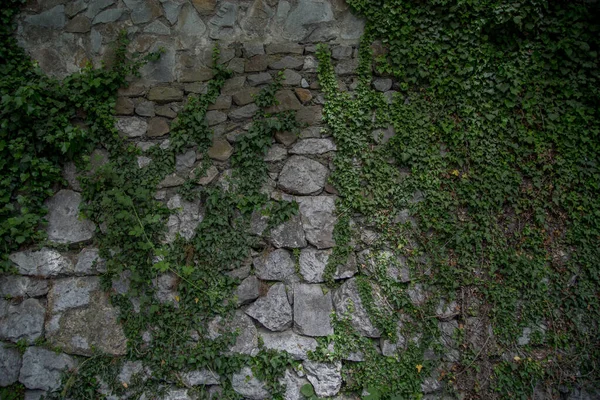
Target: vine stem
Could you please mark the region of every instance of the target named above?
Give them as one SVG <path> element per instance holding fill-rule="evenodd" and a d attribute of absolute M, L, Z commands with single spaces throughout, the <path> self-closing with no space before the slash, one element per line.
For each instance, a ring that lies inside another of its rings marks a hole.
<path fill-rule="evenodd" d="M 156 253 L 156 248 L 146 233 L 144 226 L 134 205 L 132 200 L 131 202 L 131 206 L 133 210 L 137 220 L 142 230 L 142 232 L 146 241 L 152 248 Z M 206 293 L 202 289 L 192 282 L 178 273 L 178 272 L 168 265 L 167 266 L 168 270 L 187 283 L 195 288 L 202 293 Z"/>

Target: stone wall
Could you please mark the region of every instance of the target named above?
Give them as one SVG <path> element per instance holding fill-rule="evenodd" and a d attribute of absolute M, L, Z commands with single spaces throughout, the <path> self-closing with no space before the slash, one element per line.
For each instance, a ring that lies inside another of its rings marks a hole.
<path fill-rule="evenodd" d="M 189 240 L 203 217 L 203 204 L 184 201 L 176 190 L 191 176 L 201 185 L 217 185 L 227 190 L 231 168 L 229 160 L 239 137 L 244 134 L 258 109 L 253 96 L 283 70 L 283 89 L 276 94 L 279 104 L 270 111 L 296 110 L 297 120 L 305 126 L 298 135 L 278 132 L 266 157 L 270 181 L 261 189 L 274 199 L 299 202 L 299 215 L 269 231 L 266 219 L 257 210 L 250 230 L 268 244 L 268 251 L 253 254 L 252 264 L 230 273 L 241 280 L 237 293 L 239 308 L 232 323 L 213 320 L 208 328 L 214 338 L 224 329 L 241 329 L 232 352 L 254 355 L 258 352 L 259 337 L 267 348 L 286 351 L 303 363 L 303 371 L 287 371 L 283 381 L 287 388 L 286 399 L 300 399 L 299 389 L 309 381 L 320 397 L 337 395 L 342 386 L 341 363 L 315 363 L 307 360 L 307 351 L 316 349 L 316 338 L 333 334 L 330 312 L 346 312 L 353 303 L 352 323 L 358 332 L 371 339 L 385 356 L 392 356 L 408 342 L 401 336 L 393 343 L 380 337 L 362 305 L 354 276 L 359 270 L 358 261 L 367 261 L 372 232 L 365 228 L 348 263 L 335 272 L 334 278 L 343 284 L 333 292 L 324 291 L 324 270 L 332 251 L 336 190 L 327 183 L 337 147 L 322 123 L 323 98 L 316 76 L 315 43 L 329 41 L 341 90 L 352 90 L 356 87 L 357 45 L 364 23 L 352 15 L 343 0 L 257 0 L 253 1 L 179 0 L 41 0 L 30 2 L 19 18 L 18 39 L 45 72 L 61 77 L 77 70 L 88 61 L 110 60 L 110 43 L 121 29 L 129 31 L 131 51 L 142 53 L 164 47 L 166 51 L 158 62 L 147 65 L 129 88 L 120 90 L 116 108 L 118 130 L 144 152 L 153 146 L 169 147 L 169 129 L 190 94 L 203 93 L 212 75 L 210 67 L 213 44 L 221 44 L 220 61 L 235 73 L 205 117 L 214 132 L 214 142 L 208 153 L 213 165 L 202 177 L 194 174 L 202 159 L 193 148 L 176 157 L 176 172 L 166 177 L 157 187 L 156 197 L 176 212 L 168 219 L 167 243 L 179 234 Z M 29 249 L 10 256 L 20 275 L 0 277 L 0 339 L 6 343 L 24 341 L 28 346 L 23 355 L 0 341 L 0 386 L 20 382 L 27 388 L 26 398 L 33 399 L 59 387 L 59 374 L 92 354 L 93 347 L 112 355 L 125 355 L 126 340 L 106 293 L 99 290 L 103 263 L 93 245 L 94 223 L 77 219 L 81 195 L 73 164 L 64 169 L 69 185 L 49 200 L 48 233 L 50 241 L 82 250 Z M 247 368 L 230 377 L 235 391 L 249 399 L 270 398 L 268 391 Z M 452 335 L 457 326 L 453 304 L 440 304 L 438 315 L 448 361 L 456 361 L 457 353 Z M 204 369 L 181 376 L 187 386 L 207 385 L 216 394 L 220 377 Z M 174 301 L 178 279 L 166 273 L 156 280 L 158 301 Z M 118 379 L 127 384 L 134 374 L 146 374 L 142 364 L 127 362 Z M 373 87 L 392 98 L 392 80 L 378 78 Z M 415 305 L 423 302 L 427 293 L 417 284 L 409 292 Z M 422 388 L 428 397 L 442 387 L 436 379 L 428 378 Z M 188 390 L 173 388 L 164 399 L 189 399 Z M 410 282 L 408 270 L 389 270 L 390 276 L 402 282 Z M 127 290 L 127 275 L 112 283 L 117 294 Z M 36 345 L 42 340 L 63 350 L 58 354 Z M 141 154 L 137 160 L 139 168 L 147 168 L 152 159 Z M 98 164 L 105 160 L 106 152 L 99 148 L 92 157 Z M 353 354 L 349 361 L 360 362 L 362 354 Z M 298 266 L 293 256 L 294 248 L 299 253 Z"/>

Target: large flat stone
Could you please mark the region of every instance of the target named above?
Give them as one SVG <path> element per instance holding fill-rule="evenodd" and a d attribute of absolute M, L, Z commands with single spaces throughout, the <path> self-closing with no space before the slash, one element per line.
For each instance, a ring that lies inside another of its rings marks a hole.
<path fill-rule="evenodd" d="M 304 279 L 306 281 L 310 283 L 317 283 L 324 282 L 324 272 L 328 262 L 329 257 L 333 250 L 320 250 L 310 247 L 302 249 L 299 258 L 300 273 Z"/>
<path fill-rule="evenodd" d="M 182 375 L 182 381 L 188 386 L 211 385 L 218 385 L 220 382 L 220 376 L 216 373 L 212 371 L 204 369 L 205 370 L 198 370 L 187 372 Z"/>
<path fill-rule="evenodd" d="M 232 387 L 235 392 L 241 395 L 246 399 L 253 400 L 261 400 L 271 398 L 271 396 L 264 382 L 258 380 L 254 375 L 252 371 L 249 367 L 243 367 L 238 373 L 234 373 L 231 380 Z"/>
<path fill-rule="evenodd" d="M 336 151 L 336 145 L 334 144 L 332 139 L 327 138 L 323 139 L 309 138 L 298 141 L 289 151 L 290 154 L 309 155 L 316 155 L 326 153 L 332 151 Z"/>
<path fill-rule="evenodd" d="M 275 283 L 269 290 L 266 296 L 258 299 L 246 310 L 247 314 L 258 321 L 267 328 L 272 331 L 282 331 L 288 329 L 292 324 L 292 309 L 289 303 L 286 291 L 285 285 L 281 283 Z"/>
<path fill-rule="evenodd" d="M 283 34 L 284 38 L 290 41 L 301 41 L 319 24 L 331 21 L 335 18 L 329 1 L 313 0 L 300 0 L 295 8 L 288 14 L 284 24 Z"/>
<path fill-rule="evenodd" d="M 33 344 L 37 338 L 42 337 L 45 314 L 45 309 L 37 299 L 30 298 L 18 303 L 14 303 L 0 298 L 0 339 L 15 342 L 22 340 L 29 344 Z"/>
<path fill-rule="evenodd" d="M 66 353 L 91 356 L 93 348 L 106 353 L 116 355 L 123 355 L 126 350 L 126 339 L 119 323 L 117 310 L 111 306 L 107 296 L 100 288 L 100 281 L 98 277 L 74 277 L 55 281 L 48 295 L 48 310 L 51 315 L 46 324 L 46 337 L 49 343 L 61 347 Z"/>
<path fill-rule="evenodd" d="M 118 131 L 127 137 L 132 138 L 143 136 L 147 132 L 148 124 L 143 119 L 136 117 L 117 117 L 116 127 Z"/>
<path fill-rule="evenodd" d="M 340 360 L 333 363 L 321 363 L 307 360 L 303 362 L 304 369 L 307 374 L 307 378 L 313 386 L 316 394 L 321 397 L 335 396 L 341 388 L 342 380 L 341 372 L 342 364 Z"/>
<path fill-rule="evenodd" d="M 258 339 L 257 330 L 251 318 L 241 310 L 236 310 L 231 320 L 225 320 L 219 316 L 212 320 L 208 325 L 208 337 L 213 340 L 225 333 L 234 332 L 238 332 L 235 343 L 228 349 L 232 353 L 245 354 L 253 356 L 258 353 Z"/>
<path fill-rule="evenodd" d="M 352 278 L 343 283 L 334 293 L 332 297 L 336 312 L 341 315 L 352 310 L 351 317 L 351 324 L 361 335 L 374 338 L 381 337 L 381 332 L 372 323 L 367 312 L 362 304 L 362 301 L 359 294 L 356 278 Z"/>
<path fill-rule="evenodd" d="M 272 228 L 270 237 L 273 245 L 278 248 L 284 247 L 287 248 L 301 248 L 307 245 L 305 234 L 300 216 L 294 216 L 287 221 L 273 228 Z"/>
<path fill-rule="evenodd" d="M 253 275 L 246 278 L 241 282 L 236 291 L 237 304 L 238 306 L 250 303 L 260 296 L 260 282 L 257 278 Z"/>
<path fill-rule="evenodd" d="M 308 242 L 319 249 L 332 248 L 335 244 L 333 237 L 333 231 L 336 221 L 335 212 L 335 201 L 333 197 L 329 196 L 316 196 L 312 197 L 295 197 L 299 205 L 299 209 L 303 226 Z"/>
<path fill-rule="evenodd" d="M 65 9 L 64 5 L 58 5 L 48 10 L 38 14 L 29 16 L 25 18 L 25 23 L 32 26 L 40 27 L 45 28 L 60 29 L 64 27 L 66 22 Z"/>
<path fill-rule="evenodd" d="M 0 387 L 5 387 L 17 382 L 22 363 L 22 358 L 17 348 L 11 347 L 5 343 L 0 342 Z"/>
<path fill-rule="evenodd" d="M 318 162 L 302 156 L 291 156 L 284 166 L 279 176 L 278 185 L 283 190 L 293 194 L 306 195 L 312 194 L 321 191 L 325 185 L 328 174 L 328 169 Z"/>
<path fill-rule="evenodd" d="M 4 275 L 0 277 L 0 297 L 7 298 L 14 298 L 37 297 L 45 295 L 49 289 L 47 280 L 31 278 L 26 276 L 16 275 Z"/>
<path fill-rule="evenodd" d="M 331 292 L 324 293 L 323 289 L 320 285 L 302 284 L 298 283 L 293 286 L 294 296 L 294 325 L 295 331 L 307 336 L 325 336 L 333 334 L 333 328 L 331 324 L 330 317 L 333 308 Z"/>
<path fill-rule="evenodd" d="M 58 354 L 52 351 L 37 347 L 28 347 L 23 356 L 23 362 L 19 377 L 19 381 L 28 389 L 39 389 L 48 391 L 52 391 L 58 389 L 61 383 L 61 375 L 64 371 L 72 369 L 77 365 L 76 360 L 65 354 Z"/>
<path fill-rule="evenodd" d="M 282 281 L 287 283 L 295 273 L 295 264 L 289 252 L 283 249 L 278 249 L 258 257 L 254 258 L 253 263 L 256 274 L 260 279 L 270 281 Z"/>
<path fill-rule="evenodd" d="M 271 332 L 264 329 L 259 330 L 259 335 L 263 342 L 265 348 L 270 349 L 287 352 L 296 360 L 306 360 L 308 357 L 308 351 L 315 351 L 317 347 L 317 341 L 310 337 L 299 335 L 290 330 L 282 332 Z"/>
<path fill-rule="evenodd" d="M 74 269 L 73 263 L 67 258 L 63 256 L 58 252 L 48 248 L 43 248 L 38 251 L 27 250 L 11 254 L 9 257 L 12 262 L 16 264 L 17 271 L 23 275 L 46 277 L 52 277 L 72 273 Z"/>
<path fill-rule="evenodd" d="M 95 224 L 91 221 L 79 218 L 79 208 L 81 201 L 81 194 L 70 190 L 61 190 L 47 201 L 48 212 L 47 216 L 48 224 L 46 230 L 50 241 L 67 244 L 80 242 L 90 240 L 93 236 L 95 228 Z"/>

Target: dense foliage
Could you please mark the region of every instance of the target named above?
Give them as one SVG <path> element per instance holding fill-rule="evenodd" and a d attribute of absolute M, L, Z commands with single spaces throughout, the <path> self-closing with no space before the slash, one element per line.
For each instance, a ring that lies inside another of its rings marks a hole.
<path fill-rule="evenodd" d="M 337 91 L 337 82 L 328 67 L 328 56 L 320 52 L 320 77 L 327 97 L 326 117 L 339 148 L 333 180 L 340 193 L 343 213 L 360 212 L 385 234 L 380 244 L 397 249 L 407 257 L 418 279 L 441 297 L 457 298 L 462 304 L 461 321 L 468 337 L 468 321 L 473 318 L 490 322 L 494 333 L 483 344 L 464 339 L 462 360 L 447 375 L 449 383 L 473 396 L 513 398 L 530 395 L 534 389 L 555 393 L 572 385 L 597 381 L 600 305 L 598 296 L 600 255 L 599 151 L 600 137 L 598 65 L 600 7 L 596 2 L 502 1 L 474 1 L 349 0 L 349 4 L 368 21 L 361 52 L 374 40 L 376 74 L 392 76 L 399 83 L 391 104 L 364 85 L 358 87 L 353 98 Z M 393 127 L 395 134 L 387 145 L 371 137 L 372 130 Z M 419 226 L 397 224 L 399 213 L 408 208 Z M 362 80 L 371 80 L 370 60 L 366 66 L 363 58 L 358 70 Z M 517 347 L 525 332 L 531 332 L 531 340 Z M 391 306 L 399 314 L 405 306 Z M 345 249 L 335 251 L 343 257 Z"/>

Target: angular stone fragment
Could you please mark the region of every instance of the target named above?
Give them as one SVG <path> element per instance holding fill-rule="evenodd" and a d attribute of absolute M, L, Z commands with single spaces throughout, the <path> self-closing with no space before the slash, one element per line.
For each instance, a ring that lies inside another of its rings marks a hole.
<path fill-rule="evenodd" d="M 340 360 L 333 363 L 323 363 L 306 360 L 302 363 L 307 374 L 307 378 L 313 386 L 316 394 L 320 397 L 334 396 L 338 393 L 341 387 L 342 379 L 341 372 L 342 364 Z"/>
<path fill-rule="evenodd" d="M 29 389 L 38 389 L 50 391 L 58 389 L 61 383 L 61 375 L 64 371 L 72 369 L 77 365 L 76 360 L 65 354 L 58 354 L 52 351 L 37 347 L 28 347 L 23 356 L 23 362 L 19 377 L 19 382 Z"/>
<path fill-rule="evenodd" d="M 355 254 L 352 251 L 349 255 L 347 260 L 345 264 L 339 265 L 337 266 L 336 271 L 333 278 L 337 280 L 350 278 L 358 272 L 358 268 Z"/>
<path fill-rule="evenodd" d="M 224 85 L 220 93 L 232 95 L 236 93 L 238 91 L 242 89 L 246 81 L 246 77 L 244 76 L 237 76 L 229 79 L 225 81 Z"/>
<path fill-rule="evenodd" d="M 308 102 L 312 100 L 312 96 L 311 91 L 305 88 L 294 88 L 295 92 L 298 98 L 303 104 Z"/>
<path fill-rule="evenodd" d="M 147 130 L 147 124 L 144 120 L 137 117 L 121 117 L 117 118 L 116 127 L 119 131 L 121 133 L 127 137 L 132 138 L 139 137 L 145 134 Z"/>
<path fill-rule="evenodd" d="M 236 338 L 236 343 L 228 350 L 233 353 L 245 354 L 253 356 L 258 353 L 258 340 L 257 331 L 252 319 L 241 310 L 236 310 L 232 320 L 230 321 L 225 321 L 219 316 L 210 322 L 208 326 L 208 337 L 213 340 L 219 337 L 224 333 L 235 332 L 239 332 Z"/>
<path fill-rule="evenodd" d="M 0 339 L 15 342 L 22 340 L 29 344 L 33 344 L 42 334 L 45 314 L 45 310 L 38 300 L 30 298 L 14 305 L 13 303 L 0 298 Z"/>
<path fill-rule="evenodd" d="M 276 141 L 284 145 L 285 146 L 291 146 L 297 140 L 297 136 L 296 133 L 288 131 L 278 131 L 280 132 L 276 132 L 275 137 Z"/>
<path fill-rule="evenodd" d="M 305 360 L 308 358 L 307 351 L 315 351 L 317 347 L 317 342 L 314 338 L 299 335 L 290 330 L 282 332 L 271 332 L 262 328 L 259 333 L 265 348 L 270 349 L 287 352 L 296 360 Z"/>
<path fill-rule="evenodd" d="M 183 200 L 179 194 L 177 194 L 168 201 L 167 206 L 170 210 L 176 210 L 176 213 L 170 215 L 167 223 L 168 232 L 165 236 L 165 241 L 170 244 L 179 235 L 189 241 L 194 236 L 196 229 L 200 222 L 202 222 L 204 216 L 200 207 L 200 202 L 198 201 L 191 202 Z"/>
<path fill-rule="evenodd" d="M 267 153 L 264 158 L 264 161 L 269 162 L 274 162 L 283 161 L 287 156 L 287 151 L 284 146 L 278 145 L 274 145 L 269 148 L 269 149 Z"/>
<path fill-rule="evenodd" d="M 300 57 L 286 56 L 280 60 L 270 63 L 269 66 L 272 69 L 280 70 L 283 69 L 300 69 L 304 64 L 304 59 Z"/>
<path fill-rule="evenodd" d="M 304 377 L 299 377 L 296 373 L 289 369 L 287 369 L 283 377 L 279 382 L 285 387 L 284 400 L 303 400 L 306 398 L 301 392 L 302 387 L 309 383 Z M 336 400 L 342 400 L 341 398 Z"/>
<path fill-rule="evenodd" d="M 243 305 L 250 303 L 259 297 L 260 293 L 260 283 L 256 276 L 249 276 L 241 282 L 236 291 L 237 303 L 238 306 Z"/>
<path fill-rule="evenodd" d="M 337 47 L 332 48 L 331 52 L 332 58 L 336 60 L 347 59 L 352 57 L 353 49 L 351 46 L 335 46 Z"/>
<path fill-rule="evenodd" d="M 205 174 L 198 179 L 197 183 L 204 186 L 209 184 L 217 177 L 219 173 L 216 167 L 214 166 L 210 166 L 205 173 Z"/>
<path fill-rule="evenodd" d="M 121 96 L 117 98 L 117 99 L 115 107 L 115 113 L 118 115 L 132 115 L 134 110 L 134 106 L 133 102 L 130 98 Z"/>
<path fill-rule="evenodd" d="M 157 20 L 151 23 L 144 28 L 144 33 L 146 33 L 158 35 L 170 35 L 171 31 L 170 28 L 165 25 L 161 22 Z"/>
<path fill-rule="evenodd" d="M 0 278 L 0 297 L 9 298 L 37 297 L 45 295 L 48 291 L 48 281 L 40 279 L 37 279 L 19 275 L 2 275 Z"/>
<path fill-rule="evenodd" d="M 194 165 L 196 161 L 197 155 L 196 157 L 196 152 L 193 150 L 188 150 L 188 151 L 182 154 L 180 154 L 176 155 L 176 170 L 180 171 L 181 170 L 188 168 L 192 168 Z"/>
<path fill-rule="evenodd" d="M 100 289 L 100 282 L 98 277 L 72 277 L 56 280 L 52 286 L 48 295 L 48 306 L 49 312 L 53 314 L 62 312 L 68 309 L 81 307 L 89 304 L 91 293 Z"/>
<path fill-rule="evenodd" d="M 268 83 L 272 82 L 272 77 L 269 73 L 265 72 L 262 72 L 258 74 L 248 75 L 247 80 L 248 78 L 248 84 L 251 86 L 257 86 Z"/>
<path fill-rule="evenodd" d="M 358 60 L 356 59 L 353 59 L 349 60 L 344 60 L 339 62 L 334 69 L 336 74 L 339 76 L 345 76 L 355 74 L 356 71 L 358 67 Z"/>
<path fill-rule="evenodd" d="M 287 282 L 295 273 L 295 264 L 289 252 L 283 249 L 277 249 L 265 255 L 254 258 L 253 263 L 256 274 L 261 280 L 278 281 L 282 281 Z"/>
<path fill-rule="evenodd" d="M 104 353 L 115 355 L 125 355 L 127 341 L 118 319 L 118 312 L 110 303 L 108 295 L 99 290 L 89 293 L 89 298 L 78 299 L 73 296 L 67 295 L 69 301 L 63 298 L 61 302 L 64 312 L 52 316 L 46 323 L 46 339 L 54 346 L 60 346 L 66 353 L 91 356 L 94 348 Z M 76 306 L 79 308 L 65 308 L 68 306 Z M 64 287 L 63 292 L 69 289 Z M 84 301 L 88 304 L 83 305 Z"/>
<path fill-rule="evenodd" d="M 212 159 L 220 161 L 225 161 L 229 159 L 233 153 L 233 148 L 226 139 L 222 138 L 218 138 L 213 140 L 213 145 L 209 149 L 207 155 Z"/>
<path fill-rule="evenodd" d="M 88 18 L 83 15 L 78 15 L 67 23 L 65 30 L 66 32 L 77 33 L 85 33 L 90 31 L 91 27 L 91 22 Z"/>
<path fill-rule="evenodd" d="M 271 231 L 271 241 L 275 247 L 280 248 L 280 247 L 291 248 L 300 248 L 305 247 L 307 243 L 301 220 L 299 216 L 293 216 L 287 221 L 275 227 Z"/>
<path fill-rule="evenodd" d="M 25 22 L 30 25 L 33 26 L 45 28 L 60 29 L 64 27 L 66 22 L 65 13 L 65 9 L 64 5 L 57 5 L 49 10 L 42 12 L 38 14 L 29 16 L 25 18 Z"/>
<path fill-rule="evenodd" d="M 245 65 L 245 72 L 259 72 L 266 71 L 268 67 L 269 61 L 268 56 L 264 55 L 256 55 L 246 60 Z"/>
<path fill-rule="evenodd" d="M 330 315 L 333 309 L 331 292 L 324 293 L 323 288 L 319 285 L 304 284 L 296 283 L 293 288 L 294 292 L 294 328 L 296 332 L 309 336 L 325 336 L 333 334 L 333 328 L 330 321 Z"/>
<path fill-rule="evenodd" d="M 232 103 L 232 96 L 223 94 L 218 96 L 214 104 L 212 104 L 207 108 L 210 110 L 226 110 L 230 108 Z"/>
<path fill-rule="evenodd" d="M 117 8 L 111 8 L 113 9 L 108 9 L 101 12 L 94 18 L 92 23 L 93 25 L 100 24 L 106 24 L 114 22 L 120 19 L 123 14 L 123 9 Z"/>
<path fill-rule="evenodd" d="M 161 103 L 165 103 L 177 101 L 181 101 L 183 98 L 183 94 L 182 90 L 172 87 L 155 87 L 151 88 L 148 94 L 148 100 Z"/>
<path fill-rule="evenodd" d="M 135 111 L 137 115 L 148 117 L 154 117 L 155 115 L 155 106 L 154 102 L 150 101 L 143 101 L 135 107 Z"/>
<path fill-rule="evenodd" d="M 224 113 L 220 111 L 212 110 L 213 111 L 208 111 L 206 114 L 206 121 L 209 126 L 213 126 L 221 123 L 226 121 L 227 119 L 227 114 Z"/>
<path fill-rule="evenodd" d="M 9 259 L 15 264 L 19 274 L 25 275 L 47 277 L 52 277 L 64 274 L 72 273 L 74 268 L 73 263 L 67 258 L 63 256 L 58 252 L 54 250 L 46 248 L 42 248 L 41 250 L 37 251 L 28 250 L 21 252 L 10 254 Z"/>
<path fill-rule="evenodd" d="M 322 190 L 325 184 L 327 178 L 328 172 L 327 168 L 318 162 L 302 156 L 291 156 L 288 160 L 281 171 L 278 182 L 278 186 L 285 191 L 293 194 L 306 195 L 312 194 Z"/>
<path fill-rule="evenodd" d="M 301 44 L 286 42 L 288 43 L 273 43 L 266 46 L 266 50 L 267 54 L 295 54 L 299 55 L 303 54 L 304 50 L 304 46 L 300 45 Z"/>
<path fill-rule="evenodd" d="M 155 117 L 150 119 L 150 121 L 148 125 L 147 136 L 152 137 L 158 137 L 163 136 L 168 133 L 169 133 L 170 129 L 168 120 L 164 118 L 160 117 Z"/>
<path fill-rule="evenodd" d="M 283 85 L 296 86 L 300 85 L 302 77 L 300 74 L 292 70 L 288 69 L 287 68 L 284 72 L 283 77 L 284 78 L 282 82 Z"/>
<path fill-rule="evenodd" d="M 70 190 L 60 190 L 45 203 L 48 208 L 47 218 L 48 222 L 46 230 L 48 234 L 48 239 L 58 243 L 77 243 L 91 239 L 95 229 L 95 225 L 92 221 L 79 218 L 79 208 L 81 201 L 81 194 Z"/>
<path fill-rule="evenodd" d="M 181 177 L 180 177 L 176 174 L 169 174 L 159 183 L 158 187 L 159 189 L 164 188 L 174 187 L 182 185 L 185 183 L 185 179 Z"/>
<path fill-rule="evenodd" d="M 329 257 L 333 251 L 329 250 L 318 250 L 311 247 L 303 248 L 300 254 L 299 261 L 300 273 L 304 279 L 306 281 L 310 283 L 319 283 L 324 281 L 323 276 Z"/>
<path fill-rule="evenodd" d="M 290 150 L 290 154 L 311 155 L 323 154 L 328 152 L 337 150 L 336 146 L 333 142 L 333 140 L 328 138 L 322 139 L 311 139 L 304 139 L 297 142 Z"/>
<path fill-rule="evenodd" d="M 248 104 L 234 110 L 229 113 L 229 117 L 234 121 L 242 121 L 249 118 L 253 117 L 260 108 L 255 104 Z"/>
<path fill-rule="evenodd" d="M 391 89 L 392 85 L 392 80 L 388 78 L 377 78 L 373 80 L 372 84 L 374 88 L 378 91 L 383 92 L 385 92 Z"/>
<path fill-rule="evenodd" d="M 309 126 L 319 124 L 322 122 L 322 106 L 306 106 L 299 109 L 296 114 L 296 121 L 301 125 L 307 125 Z"/>
<path fill-rule="evenodd" d="M 362 335 L 375 338 L 380 337 L 381 333 L 372 323 L 367 312 L 363 306 L 359 293 L 356 278 L 352 278 L 343 283 L 334 293 L 332 298 L 335 309 L 338 314 L 342 314 L 348 312 L 352 307 L 351 322 L 352 326 Z"/>
<path fill-rule="evenodd" d="M 260 89 L 255 87 L 249 87 L 239 91 L 233 94 L 233 102 L 239 106 L 243 106 L 255 102 L 255 97 L 260 91 Z"/>
<path fill-rule="evenodd" d="M 261 400 L 271 398 L 271 396 L 264 382 L 258 380 L 253 374 L 252 370 L 248 367 L 244 367 L 237 373 L 233 374 L 231 382 L 233 390 L 247 399 L 252 400 Z"/>
<path fill-rule="evenodd" d="M 247 314 L 257 320 L 268 329 L 272 331 L 282 331 L 288 329 L 292 324 L 292 309 L 288 301 L 285 285 L 281 283 L 275 283 L 269 290 L 266 296 L 258 299 L 246 310 Z"/>
<path fill-rule="evenodd" d="M 5 387 L 17 382 L 22 363 L 22 358 L 17 348 L 10 347 L 5 343 L 0 342 L 0 387 Z"/>
<path fill-rule="evenodd" d="M 204 369 L 205 370 L 199 370 L 187 372 L 182 374 L 182 381 L 188 386 L 211 385 L 218 385 L 220 382 L 220 376 L 216 373 L 212 371 Z"/>
<path fill-rule="evenodd" d="M 335 201 L 333 197 L 329 196 L 316 196 L 312 197 L 296 197 L 299 207 L 302 223 L 308 242 L 319 249 L 332 248 L 335 244 L 333 237 L 333 230 L 336 220 L 335 213 Z"/>

